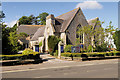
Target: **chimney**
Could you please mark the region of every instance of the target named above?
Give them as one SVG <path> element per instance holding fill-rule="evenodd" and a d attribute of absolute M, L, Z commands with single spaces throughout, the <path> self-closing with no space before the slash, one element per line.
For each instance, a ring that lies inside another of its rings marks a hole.
<path fill-rule="evenodd" d="M 17 28 L 19 25 L 19 19 L 17 22 Z"/>
<path fill-rule="evenodd" d="M 54 26 L 55 22 L 55 18 L 53 14 L 51 14 L 47 16 L 46 19 L 46 25 L 48 25 L 53 24 Z"/>

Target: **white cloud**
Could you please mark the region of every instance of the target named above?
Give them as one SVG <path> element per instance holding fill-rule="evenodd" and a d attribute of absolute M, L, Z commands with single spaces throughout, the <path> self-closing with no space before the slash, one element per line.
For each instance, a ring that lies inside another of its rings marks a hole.
<path fill-rule="evenodd" d="M 17 20 L 14 20 L 8 23 L 5 23 L 9 26 L 7 27 L 13 27 L 14 25 L 15 23 L 16 25 Z"/>
<path fill-rule="evenodd" d="M 76 8 L 81 7 L 79 8 L 86 9 L 102 9 L 103 7 L 101 4 L 96 1 L 85 1 L 82 3 L 80 3 L 76 5 Z"/>

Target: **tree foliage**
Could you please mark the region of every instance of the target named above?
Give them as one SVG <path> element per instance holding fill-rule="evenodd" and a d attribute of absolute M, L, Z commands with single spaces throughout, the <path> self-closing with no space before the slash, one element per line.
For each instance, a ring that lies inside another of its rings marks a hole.
<path fill-rule="evenodd" d="M 77 38 L 76 39 L 77 44 L 80 44 L 81 42 L 80 34 L 81 35 L 85 34 L 84 35 L 85 45 L 86 43 L 88 47 L 89 45 L 93 46 L 92 42 L 97 45 L 98 43 L 99 45 L 100 41 L 101 43 L 104 38 L 104 29 L 102 27 L 95 27 L 91 25 L 87 25 L 89 26 L 77 27 L 77 29 L 78 29 L 76 33 L 77 34 L 80 36 Z M 97 21 L 96 24 L 97 25 L 95 26 L 100 25 L 103 23 L 99 21 Z M 94 38 L 94 41 L 92 41 L 92 38 Z M 98 23 L 100 24 L 97 24 Z"/>
<path fill-rule="evenodd" d="M 48 39 L 48 44 L 49 50 L 52 54 L 56 49 L 54 48 L 57 48 L 58 45 L 57 45 L 60 40 L 58 37 L 54 36 L 49 36 Z"/>
<path fill-rule="evenodd" d="M 2 54 L 13 54 L 18 52 L 18 51 L 21 47 L 21 46 L 18 42 L 18 34 L 16 34 L 16 31 L 13 31 L 12 28 L 6 27 L 8 26 L 2 23 L 1 26 L 2 24 L 1 28 L 2 26 Z"/>
<path fill-rule="evenodd" d="M 118 31 L 116 31 L 113 36 L 114 40 L 114 42 L 118 51 L 120 51 L 120 30 Z"/>
<path fill-rule="evenodd" d="M 38 20 L 40 25 L 46 25 L 46 18 L 49 14 L 45 12 L 38 15 L 40 16 L 37 16 Z"/>
<path fill-rule="evenodd" d="M 31 16 L 22 16 L 19 20 L 20 25 L 21 24 L 28 25 L 40 25 L 38 24 L 43 25 L 47 24 L 46 23 L 46 18 L 49 14 L 45 12 L 42 13 L 38 15 L 40 16 L 29 15 Z"/>

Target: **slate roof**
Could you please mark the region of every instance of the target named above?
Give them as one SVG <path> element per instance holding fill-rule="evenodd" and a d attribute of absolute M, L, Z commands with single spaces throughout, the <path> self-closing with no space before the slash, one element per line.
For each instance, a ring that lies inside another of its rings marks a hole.
<path fill-rule="evenodd" d="M 96 18 L 88 20 L 88 24 L 94 27 L 94 28 L 97 27 L 102 27 L 99 25 L 95 25 L 98 24 L 100 23 L 98 22 L 99 23 L 95 23 L 100 20 L 99 19 L 97 16 Z"/>
<path fill-rule="evenodd" d="M 20 25 L 18 28 L 18 33 L 24 32 L 25 33 L 31 36 L 35 34 L 35 32 L 41 27 L 46 25 Z"/>
<path fill-rule="evenodd" d="M 74 17 L 78 11 L 79 10 L 81 9 L 79 8 L 77 8 L 73 10 L 61 15 L 55 18 L 63 20 L 62 24 L 56 27 L 60 27 L 60 30 L 57 31 L 64 32 L 65 31 L 71 22 Z"/>
<path fill-rule="evenodd" d="M 31 41 L 39 40 L 38 39 L 39 37 L 43 37 L 44 36 L 45 26 L 43 26 L 39 28 L 35 33 L 31 39 Z"/>

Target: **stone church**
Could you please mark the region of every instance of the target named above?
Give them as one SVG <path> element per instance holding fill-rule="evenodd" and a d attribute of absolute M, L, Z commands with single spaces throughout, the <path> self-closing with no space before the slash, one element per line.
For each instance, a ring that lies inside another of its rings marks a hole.
<path fill-rule="evenodd" d="M 92 19 L 87 21 L 81 9 L 79 8 L 77 8 L 73 10 L 56 17 L 52 14 L 46 17 L 46 25 L 18 25 L 18 33 L 19 33 L 23 32 L 28 34 L 30 36 L 25 39 L 27 40 L 23 40 L 21 39 L 18 41 L 26 47 L 26 48 L 30 47 L 31 48 L 35 51 L 36 48 L 39 47 L 39 44 L 42 40 L 42 46 L 40 50 L 43 51 L 48 51 L 48 37 L 51 35 L 57 36 L 61 38 L 62 39 L 64 44 L 66 45 L 67 44 L 72 44 L 74 45 L 76 41 L 76 33 L 77 27 L 88 26 L 88 24 L 94 26 L 96 25 L 92 23 L 92 20 L 99 20 L 99 18 Z M 83 34 L 83 39 L 82 43 L 84 44 L 85 43 L 84 38 L 85 37 Z"/>

